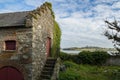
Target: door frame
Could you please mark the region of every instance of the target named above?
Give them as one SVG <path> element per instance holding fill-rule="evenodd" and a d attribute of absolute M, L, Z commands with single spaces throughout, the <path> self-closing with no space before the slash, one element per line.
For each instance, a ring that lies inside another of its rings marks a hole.
<path fill-rule="evenodd" d="M 47 55 L 46 53 L 47 57 L 51 56 L 51 38 L 49 37 L 47 37 L 46 42 L 46 51 Z"/>

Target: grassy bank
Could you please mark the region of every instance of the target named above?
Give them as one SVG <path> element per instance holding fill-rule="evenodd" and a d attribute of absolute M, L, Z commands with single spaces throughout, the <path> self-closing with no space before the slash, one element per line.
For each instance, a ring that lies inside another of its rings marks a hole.
<path fill-rule="evenodd" d="M 60 73 L 59 80 L 120 80 L 120 67 L 118 66 L 95 66 L 87 65 L 77 64 L 73 62 L 69 61 L 64 61 L 63 63 L 66 67 L 67 68 L 63 71 L 60 71 Z"/>

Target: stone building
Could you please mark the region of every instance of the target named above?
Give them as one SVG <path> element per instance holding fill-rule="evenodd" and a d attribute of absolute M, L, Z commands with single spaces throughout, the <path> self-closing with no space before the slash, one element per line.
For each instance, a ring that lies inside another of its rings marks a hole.
<path fill-rule="evenodd" d="M 7 79 L 14 80 L 38 80 L 39 77 L 47 59 L 50 55 L 50 49 L 53 43 L 53 32 L 54 20 L 53 13 L 51 9 L 50 4 L 46 2 L 40 7 L 34 10 L 30 11 L 19 12 L 9 13 L 4 13 L 0 14 L 0 80 L 9 80 Z"/>

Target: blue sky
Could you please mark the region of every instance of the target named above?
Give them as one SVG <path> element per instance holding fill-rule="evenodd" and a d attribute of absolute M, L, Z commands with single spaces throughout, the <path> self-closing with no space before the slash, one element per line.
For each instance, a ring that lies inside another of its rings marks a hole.
<path fill-rule="evenodd" d="M 91 46 L 108 47 L 113 47 L 112 42 L 107 39 L 103 34 L 104 30 L 106 29 L 105 26 L 104 20 L 106 19 L 111 21 L 115 18 L 118 20 L 120 20 L 120 0 L 0 0 L 0 13 L 23 11 L 36 9 L 37 7 L 41 5 L 46 1 L 48 1 L 52 3 L 54 12 L 55 12 L 56 20 L 59 24 L 62 31 L 62 35 L 61 46 L 62 48 L 69 47 L 76 47 Z"/>

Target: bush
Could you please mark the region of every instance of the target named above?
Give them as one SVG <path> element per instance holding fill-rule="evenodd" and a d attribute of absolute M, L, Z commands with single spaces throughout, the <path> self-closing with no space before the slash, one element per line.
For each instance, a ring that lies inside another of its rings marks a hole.
<path fill-rule="evenodd" d="M 78 56 L 79 58 L 79 63 L 86 64 L 99 65 L 101 65 L 105 63 L 109 55 L 109 54 L 106 53 L 108 52 L 100 51 L 91 52 L 87 51 L 82 51 L 84 52 L 80 52 Z"/>
<path fill-rule="evenodd" d="M 92 53 L 93 61 L 95 63 L 92 63 L 96 65 L 100 65 L 104 64 L 109 56 L 110 55 L 106 52 L 105 52 L 101 51 L 103 52 L 97 51 Z"/>
<path fill-rule="evenodd" d="M 62 61 L 71 60 L 71 55 L 63 52 L 60 52 L 60 57 Z"/>
<path fill-rule="evenodd" d="M 67 60 L 72 61 L 78 64 L 82 64 L 80 63 L 85 64 L 97 65 L 101 65 L 105 63 L 109 56 L 110 55 L 106 52 L 102 51 L 88 52 L 90 51 L 85 51 L 81 52 L 77 55 L 72 55 L 62 52 L 60 53 L 60 57 L 62 61 L 69 61 Z"/>
<path fill-rule="evenodd" d="M 93 60 L 93 58 L 91 52 L 87 51 L 82 51 L 84 52 L 80 52 L 78 56 L 79 58 L 79 63 L 86 64 L 92 64 Z"/>

